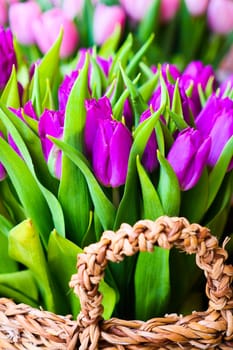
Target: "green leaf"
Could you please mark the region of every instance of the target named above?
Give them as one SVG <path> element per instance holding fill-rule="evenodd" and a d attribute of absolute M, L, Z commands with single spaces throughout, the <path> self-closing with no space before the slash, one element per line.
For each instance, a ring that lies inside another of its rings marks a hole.
<path fill-rule="evenodd" d="M 141 186 L 142 194 L 142 199 L 144 212 L 142 218 L 145 217 L 143 218 L 154 220 L 160 216 L 164 214 L 163 208 L 156 190 L 149 177 L 145 170 L 141 164 L 139 157 L 138 155 L 136 159 L 137 169 Z"/>
<path fill-rule="evenodd" d="M 138 36 L 141 42 L 144 42 L 152 32 L 156 33 L 157 32 L 160 20 L 159 18 L 160 14 L 160 8 L 161 0 L 153 0 L 151 6 L 148 10 L 144 17 L 140 22 L 137 29 L 138 29 Z"/>
<path fill-rule="evenodd" d="M 1 95 L 1 99 L 0 99 L 2 103 L 9 107 L 9 106 L 18 109 L 20 106 L 20 100 L 19 96 L 17 79 L 16 70 L 14 65 L 12 69 L 11 75 Z"/>
<path fill-rule="evenodd" d="M 81 244 L 83 236 L 87 229 L 89 221 L 90 201 L 87 183 L 84 176 L 78 167 L 74 163 L 67 154 L 63 154 L 62 161 L 62 171 L 59 189 L 58 197 L 63 209 L 66 223 L 71 240 L 79 245 Z M 70 92 L 66 108 L 63 141 L 79 151 L 83 152 L 83 137 L 86 117 L 85 100 L 88 96 L 88 71 L 89 57 L 87 54 L 84 66 L 81 70 Z"/>
<path fill-rule="evenodd" d="M 127 62 L 129 58 L 129 54 L 133 44 L 133 37 L 131 33 L 127 36 L 127 38 L 126 39 L 113 58 L 113 61 L 110 69 L 109 76 L 109 82 L 111 82 L 117 75 L 117 73 L 119 69 L 119 62 L 121 62 L 122 67 L 125 67 Z"/>
<path fill-rule="evenodd" d="M 38 185 L 36 181 L 25 163 L 17 154 L 8 144 L 7 142 L 0 138 L 0 146 L 1 150 L 0 155 L 0 159 L 7 171 L 18 196 L 20 200 L 25 211 L 26 216 L 31 218 L 37 230 L 40 234 L 42 239 L 45 246 L 47 245 L 48 235 L 53 225 L 51 215 L 48 206 Z"/>
<path fill-rule="evenodd" d="M 228 141 L 225 146 L 216 164 L 212 170 L 209 176 L 209 195 L 207 208 L 209 208 L 213 202 L 218 192 L 225 175 L 230 162 L 233 156 L 233 135 Z"/>
<path fill-rule="evenodd" d="M 99 55 L 107 59 L 115 54 L 116 50 L 120 40 L 121 34 L 121 27 L 118 25 L 117 25 L 113 33 L 101 46 L 99 50 Z"/>
<path fill-rule="evenodd" d="M 55 228 L 59 231 L 60 234 L 65 235 L 65 229 L 63 213 L 60 204 L 55 196 L 49 190 L 50 188 L 54 189 L 54 183 L 48 171 L 44 158 L 42 154 L 41 145 L 39 139 L 17 116 L 12 113 L 8 113 L 2 105 L 3 111 L 0 108 L 0 118 L 7 128 L 9 132 L 13 138 L 25 162 L 21 163 L 23 167 L 28 167 L 27 171 L 28 173 L 30 168 L 31 175 L 34 179 L 34 182 L 37 184 L 38 188 L 37 192 L 41 192 L 38 196 L 43 194 L 48 206 L 46 210 L 44 204 L 44 211 L 43 215 L 49 217 L 50 215 L 48 208 L 50 210 L 52 215 Z M 34 162 L 37 166 L 41 166 L 43 173 L 40 177 L 46 178 L 47 182 L 45 182 L 48 188 L 42 185 L 37 176 L 32 159 L 26 146 L 24 142 L 24 138 L 28 145 L 33 157 Z M 22 192 L 26 192 L 25 186 L 21 180 Z M 15 152 L 11 152 L 14 158 L 18 155 Z M 18 130 L 23 134 L 22 138 L 18 131 Z M 34 209 L 32 208 L 33 211 L 37 209 L 36 204 Z M 30 193 L 30 188 L 26 191 Z M 42 221 L 38 218 L 37 216 L 37 221 Z M 18 157 L 18 161 L 22 160 Z M 32 218 L 31 214 L 28 216 Z M 21 181 L 18 178 L 17 181 Z M 13 181 L 14 187 L 15 185 Z M 26 202 L 24 201 L 22 204 Z"/>
<path fill-rule="evenodd" d="M 34 75 L 32 79 L 29 90 L 29 100 L 33 96 L 39 96 L 38 102 L 40 102 L 39 106 L 41 106 L 41 101 L 43 101 L 47 92 L 45 88 L 44 88 L 49 80 L 50 86 L 53 86 L 53 83 L 57 77 L 58 68 L 59 62 L 59 54 L 63 36 L 63 30 L 61 30 L 59 34 L 57 39 L 46 54 L 44 55 L 36 69 L 35 72 L 38 76 L 38 80 L 37 82 Z"/>
<path fill-rule="evenodd" d="M 123 196 L 118 209 L 114 227 L 117 229 L 122 222 L 134 223 L 138 218 L 138 208 L 135 204 L 138 203 L 137 181 L 137 177 L 136 160 L 137 156 L 141 157 L 143 153 L 151 133 L 164 109 L 164 104 L 159 109 L 151 115 L 152 116 L 139 124 L 135 131 L 133 144 L 130 153 L 128 165 L 128 170 L 124 192 Z M 135 203 L 133 206 L 129 206 L 129 203 Z"/>
<path fill-rule="evenodd" d="M 205 214 L 206 213 L 208 198 L 209 191 L 208 186 L 208 174 L 207 169 L 204 169 L 204 170 L 201 177 L 196 185 L 191 189 L 187 191 L 182 191 L 181 204 L 180 215 L 185 217 L 191 222 L 195 222 L 199 223 Z"/>
<path fill-rule="evenodd" d="M 178 216 L 179 214 L 181 197 L 180 193 L 180 189 L 178 180 L 170 164 L 158 150 L 157 154 L 158 160 L 160 164 L 160 172 L 158 186 L 157 190 L 163 207 L 166 215 L 171 216 Z"/>
<path fill-rule="evenodd" d="M 154 33 L 150 33 L 150 35 L 149 37 L 144 44 L 136 53 L 130 61 L 126 69 L 126 72 L 127 76 L 132 77 L 130 76 L 135 76 L 135 72 L 138 70 L 138 66 L 144 55 L 149 48 L 151 44 L 154 39 Z"/>
<path fill-rule="evenodd" d="M 112 203 L 108 199 L 105 195 L 103 191 L 89 167 L 86 159 L 82 153 L 62 141 L 49 137 L 66 155 L 66 156 L 70 158 L 73 163 L 78 167 L 85 177 L 91 196 L 96 212 L 102 224 L 104 229 L 108 229 L 112 228 L 115 216 L 115 209 Z"/>
<path fill-rule="evenodd" d="M 13 272 L 18 270 L 18 265 L 14 260 L 9 257 L 8 252 L 8 239 L 5 234 L 2 233 L 2 224 L 1 226 L 3 219 L 4 218 L 0 217 L 0 277 L 2 273 L 6 273 Z M 4 231 L 4 226 L 3 229 Z"/>
<path fill-rule="evenodd" d="M 69 285 L 68 285 L 72 275 L 76 273 L 77 255 L 82 252 L 82 249 L 80 248 L 72 242 L 64 238 L 57 234 L 55 230 L 51 234 L 48 247 L 48 257 L 49 267 L 52 274 L 55 275 L 63 292 L 63 294 L 67 297 L 70 304 L 73 316 L 76 317 L 80 310 L 80 304 L 79 300 L 72 290 L 69 290 Z M 100 286 L 100 290 L 103 294 L 104 318 L 109 319 L 113 311 L 115 304 L 116 298 L 114 290 L 110 287 L 103 281 L 101 281 Z"/>
<path fill-rule="evenodd" d="M 59 290 L 55 286 L 50 275 L 43 248 L 40 241 L 39 237 L 33 224 L 31 220 L 27 219 L 18 225 L 13 228 L 10 232 L 9 237 L 9 256 L 27 267 L 32 273 L 37 283 L 39 289 L 43 298 L 46 309 L 50 310 L 53 312 L 60 312 L 64 311 L 64 306 L 62 303 L 60 306 L 59 294 Z"/>
<path fill-rule="evenodd" d="M 169 251 L 159 247 L 155 247 L 153 253 L 141 252 L 138 257 L 134 276 L 135 288 L 135 315 L 136 319 L 147 320 L 158 315 L 162 315 L 166 312 L 170 294 L 170 280 L 169 257 Z"/>
<path fill-rule="evenodd" d="M 125 84 L 128 90 L 129 90 L 130 96 L 131 105 L 133 110 L 135 121 L 135 125 L 137 126 L 139 122 L 139 119 L 141 115 L 148 107 L 146 103 L 143 99 L 138 90 L 133 83 L 129 78 L 125 72 L 121 64 L 119 64 L 122 76 Z"/>
<path fill-rule="evenodd" d="M 30 270 L 23 270 L 21 271 L 17 271 L 9 273 L 5 272 L 0 274 L 0 285 L 12 289 L 12 295 L 14 290 L 16 293 L 20 293 L 38 305 L 39 303 L 39 291 L 32 274 Z M 16 300 L 19 302 L 24 302 L 21 300 Z M 3 296 L 8 297 L 8 294 Z"/>

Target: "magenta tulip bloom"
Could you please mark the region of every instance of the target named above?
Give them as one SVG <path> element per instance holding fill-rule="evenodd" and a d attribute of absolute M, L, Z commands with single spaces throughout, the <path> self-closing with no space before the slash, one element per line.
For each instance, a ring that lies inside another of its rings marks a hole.
<path fill-rule="evenodd" d="M 196 185 L 198 181 L 202 174 L 204 168 L 207 164 L 207 160 L 209 155 L 211 145 L 211 141 L 210 137 L 203 138 L 201 132 L 192 128 L 188 128 L 179 133 L 170 150 L 167 157 L 168 162 L 170 163 L 179 180 L 180 188 L 185 191 L 190 189 Z"/>
<path fill-rule="evenodd" d="M 179 9 L 180 5 L 180 0 L 161 0 L 160 16 L 162 22 L 167 22 L 173 19 Z"/>
<path fill-rule="evenodd" d="M 7 4 L 5 0 L 0 0 L 0 25 L 2 26 L 6 24 L 8 20 L 8 13 Z"/>
<path fill-rule="evenodd" d="M 117 5 L 113 6 L 109 6 L 99 3 L 96 6 L 93 19 L 93 30 L 94 40 L 97 45 L 99 45 L 103 44 L 106 40 L 106 39 L 110 37 L 113 33 L 117 26 L 120 26 L 121 31 L 123 31 L 126 19 L 126 15 L 122 7 L 121 7 Z"/>
<path fill-rule="evenodd" d="M 213 78 L 213 88 L 215 89 L 216 82 L 216 78 L 215 73 L 212 66 L 210 65 L 206 65 L 206 66 L 200 61 L 193 61 L 187 65 L 180 78 L 179 85 L 180 86 L 182 86 L 185 90 L 189 88 L 190 84 L 194 85 L 193 86 L 191 99 L 193 106 L 193 110 L 194 118 L 200 112 L 201 108 L 200 98 L 199 96 L 198 89 L 199 84 L 203 90 L 204 91 L 210 78 Z"/>
<path fill-rule="evenodd" d="M 12 66 L 17 64 L 16 59 L 16 57 L 13 44 L 13 38 L 12 33 L 10 29 L 4 29 L 4 28 L 0 26 L 0 90 L 2 90 L 6 84 L 11 74 L 12 68 Z"/>
<path fill-rule="evenodd" d="M 214 95 L 208 99 L 208 100 L 205 106 L 199 115 L 196 119 L 196 125 L 197 129 L 201 132 L 204 137 L 210 136 L 212 142 L 210 152 L 208 159 L 208 164 L 212 167 L 215 165 L 223 149 L 227 142 L 233 135 L 233 101 L 227 97 L 223 99 Z M 232 159 L 227 170 L 230 170 L 233 168 L 233 161 Z"/>
<path fill-rule="evenodd" d="M 163 78 L 167 84 L 169 81 L 169 75 L 174 82 L 181 76 L 181 72 L 179 70 L 176 65 L 168 63 L 163 63 L 161 66 L 161 71 Z M 158 67 L 153 65 L 152 65 L 151 69 L 154 74 L 155 72 L 155 75 L 158 71 Z"/>
<path fill-rule="evenodd" d="M 62 9 L 58 8 L 53 8 L 43 13 L 34 21 L 32 25 L 36 43 L 43 54 L 45 54 L 56 40 L 62 27 L 63 29 L 63 37 L 61 46 L 60 53 L 61 58 L 65 58 L 72 54 L 76 50 L 79 39 L 79 35 L 75 23 L 68 18 L 67 18 Z"/>
<path fill-rule="evenodd" d="M 58 92 L 59 110 L 65 110 L 68 98 L 71 90 L 76 79 L 77 79 L 79 70 L 84 66 L 86 53 L 89 52 L 91 55 L 92 51 L 91 49 L 80 49 L 79 52 L 79 58 L 77 64 L 76 69 L 72 71 L 70 75 L 65 75 L 64 79 L 59 87 Z M 102 57 L 97 55 L 95 59 L 97 63 L 102 70 L 102 71 L 106 76 L 107 78 L 112 62 L 112 58 L 106 59 L 102 58 Z M 90 93 L 91 91 L 90 84 L 92 76 L 92 69 L 93 69 L 91 64 L 89 64 L 88 71 L 88 82 Z"/>
<path fill-rule="evenodd" d="M 206 13 L 209 1 L 210 0 L 203 0 L 199 1 L 195 0 L 185 0 L 185 4 L 186 4 L 188 10 L 192 16 L 200 16 Z"/>
<path fill-rule="evenodd" d="M 42 149 L 46 160 L 47 162 L 51 150 L 53 146 L 53 143 L 47 137 L 47 135 L 53 136 L 59 138 L 63 135 L 64 119 L 64 113 L 59 111 L 48 110 L 46 109 L 41 116 L 39 120 L 38 131 L 41 141 L 42 145 Z"/>
<path fill-rule="evenodd" d="M 208 23 L 210 27 L 215 33 L 222 34 L 226 34 L 230 33 L 233 29 L 233 2 L 230 0 L 211 0 L 209 3 L 207 13 Z"/>
<path fill-rule="evenodd" d="M 149 138 L 147 142 L 147 144 L 143 153 L 142 159 L 142 163 L 147 171 L 150 172 L 151 172 L 158 166 L 157 153 L 157 148 L 158 148 L 155 131 L 153 131 Z M 149 109 L 143 113 L 140 118 L 140 123 L 142 122 L 151 116 L 151 113 Z"/>
<path fill-rule="evenodd" d="M 22 3 L 16 3 L 11 5 L 9 9 L 9 19 L 10 27 L 13 33 L 19 42 L 25 45 L 30 45 L 35 43 L 35 39 L 34 34 L 32 28 L 33 22 L 41 15 L 41 11 L 40 7 L 38 3 L 34 1 L 29 1 Z"/>
<path fill-rule="evenodd" d="M 85 146 L 86 152 L 88 157 L 91 158 L 93 151 L 93 143 L 95 138 L 97 127 L 98 129 L 99 120 L 103 120 L 106 119 L 111 120 L 112 118 L 112 108 L 110 102 L 108 98 L 104 96 L 104 97 L 100 98 L 98 101 L 94 99 L 86 100 L 85 102 L 86 112 L 87 110 L 85 128 L 84 132 Z"/>
<path fill-rule="evenodd" d="M 93 145 L 92 163 L 94 172 L 99 181 L 105 186 L 117 187 L 124 184 L 126 180 L 130 150 L 132 145 L 132 137 L 130 132 L 124 124 L 115 120 L 101 119 L 99 122 L 98 127 L 96 131 L 95 139 Z"/>

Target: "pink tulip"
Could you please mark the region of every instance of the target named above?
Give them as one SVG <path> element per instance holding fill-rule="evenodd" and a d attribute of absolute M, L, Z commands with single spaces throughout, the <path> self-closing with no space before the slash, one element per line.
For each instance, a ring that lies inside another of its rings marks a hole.
<path fill-rule="evenodd" d="M 126 12 L 129 17 L 136 21 L 140 21 L 146 14 L 152 5 L 153 4 L 153 0 L 143 0 L 145 1 L 139 0 L 120 0 L 120 3 Z"/>
<path fill-rule="evenodd" d="M 210 1 L 207 12 L 207 16 L 209 25 L 211 29 L 215 32 L 219 34 L 227 34 L 231 31 L 233 30 L 233 2 L 230 0 L 210 0 Z"/>
<path fill-rule="evenodd" d="M 122 30 L 124 26 L 126 18 L 126 15 L 122 7 L 115 5 L 117 6 L 107 6 L 101 3 L 96 6 L 94 14 L 93 23 L 93 30 L 94 40 L 96 44 L 100 45 L 105 42 L 106 39 L 113 33 L 117 26 L 118 24 Z"/>
<path fill-rule="evenodd" d="M 31 1 L 21 3 L 17 3 L 10 5 L 9 12 L 9 21 L 11 29 L 13 33 L 19 42 L 25 45 L 30 45 L 35 43 L 35 40 L 32 28 L 32 23 L 41 15 L 41 11 L 40 7 L 37 2 Z"/>
<path fill-rule="evenodd" d="M 63 38 L 61 47 L 60 52 L 60 56 L 63 58 L 67 57 L 73 53 L 77 46 L 79 38 L 79 34 L 75 25 L 71 20 L 67 18 L 63 10 L 59 8 L 54 8 L 43 13 L 33 24 L 33 31 L 35 36 L 36 42 L 39 48 L 43 54 L 47 52 L 57 38 L 62 27 L 63 29 Z"/>
<path fill-rule="evenodd" d="M 188 10 L 192 16 L 199 16 L 203 15 L 206 11 L 208 6 L 209 0 L 203 0 L 199 1 L 195 0 L 185 0 L 186 6 Z"/>
<path fill-rule="evenodd" d="M 5 0 L 0 0 L 0 25 L 2 25 L 2 26 L 6 24 L 8 19 L 7 6 Z"/>
<path fill-rule="evenodd" d="M 161 0 L 160 17 L 162 22 L 167 22 L 173 19 L 175 16 L 179 8 L 180 4 L 180 0 Z"/>
<path fill-rule="evenodd" d="M 63 7 L 64 12 L 68 18 L 72 19 L 77 16 L 79 16 L 82 14 L 82 10 L 84 2 L 84 0 L 67 0 L 63 2 Z"/>

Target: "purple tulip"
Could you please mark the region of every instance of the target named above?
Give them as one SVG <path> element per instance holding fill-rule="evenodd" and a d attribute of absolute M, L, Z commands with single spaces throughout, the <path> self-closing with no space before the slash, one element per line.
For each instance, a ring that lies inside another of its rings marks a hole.
<path fill-rule="evenodd" d="M 5 0 L 0 0 L 0 25 L 4 26 L 4 24 L 5 26 L 8 20 L 8 11 L 7 4 Z"/>
<path fill-rule="evenodd" d="M 99 120 L 104 120 L 106 119 L 111 120 L 112 118 L 112 108 L 110 102 L 108 98 L 104 96 L 104 97 L 100 98 L 98 101 L 94 99 L 86 100 L 85 102 L 86 112 L 87 110 L 85 128 L 84 132 L 85 146 L 86 152 L 88 157 L 91 158 L 93 151 L 93 144 L 98 126 L 99 124 Z"/>
<path fill-rule="evenodd" d="M 185 0 L 185 3 L 189 12 L 192 16 L 200 16 L 205 14 L 206 13 L 209 1 L 210 0 L 195 1 L 197 0 Z"/>
<path fill-rule="evenodd" d="M 180 132 L 178 135 L 169 151 L 167 158 L 168 161 L 171 165 L 179 181 L 180 188 L 185 191 L 190 189 L 196 185 L 199 179 L 202 174 L 204 168 L 207 164 L 207 160 L 209 155 L 211 145 L 211 141 L 210 137 L 203 138 L 201 132 L 192 128 L 187 128 Z"/>
<path fill-rule="evenodd" d="M 208 164 L 212 167 L 215 165 L 224 147 L 227 142 L 233 135 L 233 101 L 228 98 L 223 98 L 212 95 L 208 100 L 205 106 L 199 115 L 196 119 L 196 125 L 197 129 L 201 132 L 204 137 L 210 136 L 211 140 L 211 146 L 210 153 L 208 159 Z M 231 170 L 233 167 L 233 158 L 229 165 L 228 170 Z"/>
<path fill-rule="evenodd" d="M 77 64 L 76 69 L 72 71 L 70 75 L 66 75 L 58 90 L 59 110 L 65 110 L 66 104 L 68 100 L 69 95 L 75 81 L 77 79 L 79 70 L 83 68 L 85 61 L 86 52 L 92 54 L 93 49 L 80 49 L 79 54 L 79 58 Z M 96 61 L 99 66 L 102 70 L 106 77 L 108 76 L 112 61 L 112 58 L 106 59 L 102 58 L 102 57 L 97 55 L 96 57 Z M 92 72 L 92 66 L 91 64 L 89 65 L 88 74 L 89 90 L 91 90 L 90 88 L 90 84 Z"/>
<path fill-rule="evenodd" d="M 48 135 L 60 138 L 63 134 L 64 120 L 64 113 L 63 113 L 59 111 L 48 110 L 46 109 L 41 116 L 39 120 L 38 131 L 42 144 L 42 149 L 46 160 L 47 162 L 48 158 L 50 152 L 53 145 L 52 141 L 51 141 L 47 138 L 47 134 Z"/>
<path fill-rule="evenodd" d="M 19 42 L 25 45 L 31 45 L 35 43 L 35 39 L 32 28 L 33 22 L 41 15 L 41 11 L 40 7 L 38 3 L 34 1 L 29 1 L 22 3 L 18 3 L 12 4 L 9 8 L 9 19 L 10 27 L 13 33 L 16 37 Z"/>
<path fill-rule="evenodd" d="M 108 6 L 102 3 L 98 3 L 95 8 L 94 12 L 93 21 L 93 30 L 94 42 L 98 45 L 102 45 L 113 33 L 117 26 L 123 31 L 126 19 L 126 14 L 122 7 L 117 5 Z"/>
<path fill-rule="evenodd" d="M 148 172 L 152 172 L 158 165 L 157 154 L 156 152 L 158 147 L 157 144 L 156 135 L 154 130 L 153 132 L 149 138 L 145 149 L 143 153 L 142 159 L 142 163 Z M 151 113 L 149 109 L 143 113 L 140 118 L 140 122 L 142 122 L 151 116 Z"/>
<path fill-rule="evenodd" d="M 193 88 L 192 92 L 191 101 L 193 101 L 193 106 L 194 106 L 193 110 L 194 118 L 200 112 L 201 108 L 200 98 L 199 95 L 198 90 L 198 86 L 199 84 L 204 91 L 210 78 L 212 77 L 214 78 L 213 85 L 215 88 L 216 80 L 215 73 L 212 66 L 210 65 L 206 65 L 206 66 L 200 61 L 194 61 L 190 63 L 189 63 L 183 72 L 180 78 L 179 85 L 180 86 L 184 88 L 185 91 L 190 85 L 191 84 L 193 84 Z"/>
<path fill-rule="evenodd" d="M 100 119 L 98 125 L 93 146 L 94 151 L 92 155 L 92 159 L 93 169 L 96 176 L 101 183 L 105 186 L 117 187 L 124 184 L 126 180 L 130 150 L 132 145 L 132 137 L 130 132 L 126 126 L 122 123 L 115 120 L 105 119 Z"/>
<path fill-rule="evenodd" d="M 62 9 L 58 8 L 53 8 L 44 12 L 38 17 L 33 21 L 32 26 L 33 33 L 36 43 L 43 54 L 45 54 L 50 48 L 57 38 L 62 27 L 63 29 L 63 35 L 60 53 L 61 58 L 66 58 L 75 52 L 79 41 L 79 34 L 76 26 L 74 22 L 68 18 Z"/>
<path fill-rule="evenodd" d="M 207 11 L 207 15 L 208 23 L 210 27 L 215 33 L 222 34 L 226 34 L 230 33 L 233 29 L 233 2 L 230 0 L 211 0 L 209 3 Z"/>
<path fill-rule="evenodd" d="M 163 63 L 161 66 L 161 71 L 163 78 L 167 84 L 168 82 L 169 84 L 168 74 L 175 82 L 181 75 L 181 74 L 179 70 L 176 65 L 168 63 Z M 154 74 L 156 74 L 158 71 L 158 67 L 153 65 L 152 65 L 151 69 Z"/>
<path fill-rule="evenodd" d="M 17 64 L 16 59 L 16 57 L 13 44 L 13 38 L 12 33 L 8 27 L 8 29 L 4 29 L 4 28 L 0 26 L 0 90 L 2 90 L 6 84 L 11 74 L 12 68 L 12 66 Z"/>

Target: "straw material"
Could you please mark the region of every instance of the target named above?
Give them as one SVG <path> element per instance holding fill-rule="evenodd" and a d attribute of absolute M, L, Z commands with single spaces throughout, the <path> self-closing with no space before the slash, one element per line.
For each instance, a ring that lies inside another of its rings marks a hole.
<path fill-rule="evenodd" d="M 64 317 L 48 312 L 34 309 L 26 305 L 17 305 L 7 299 L 0 299 L 0 349 L 4 350 L 41 348 L 42 349 L 95 350 L 99 349 L 114 350 L 158 349 L 162 350 L 179 349 L 217 349 L 222 350 L 233 349 L 233 303 L 232 290 L 233 266 L 225 264 L 228 256 L 225 246 L 228 240 L 225 240 L 222 247 L 219 246 L 217 238 L 211 235 L 208 229 L 197 224 L 191 224 L 184 218 L 172 218 L 164 216 L 155 221 L 145 220 L 138 221 L 133 227 L 123 223 L 117 232 L 105 231 L 101 237 L 100 241 L 85 248 L 83 253 L 78 255 L 77 274 L 73 275 L 70 282 L 70 286 L 80 299 L 81 311 L 76 322 L 71 320 L 69 316 Z M 194 311 L 191 315 L 185 316 L 173 314 L 166 315 L 162 318 L 154 318 L 146 322 L 136 320 L 128 321 L 115 318 L 108 320 L 102 318 L 103 308 L 101 304 L 102 296 L 98 289 L 99 283 L 103 277 L 108 261 L 119 262 L 123 260 L 125 256 L 131 256 L 140 251 L 152 251 L 155 245 L 168 249 L 175 247 L 189 254 L 196 254 L 196 263 L 204 272 L 206 279 L 206 294 L 209 300 L 208 310 L 201 312 Z"/>

